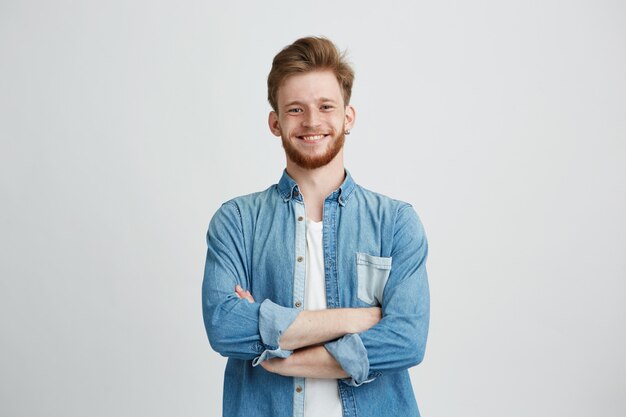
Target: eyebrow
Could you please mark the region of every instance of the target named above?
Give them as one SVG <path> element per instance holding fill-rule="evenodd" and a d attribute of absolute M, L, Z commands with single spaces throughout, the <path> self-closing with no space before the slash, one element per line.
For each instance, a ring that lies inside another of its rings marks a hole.
<path fill-rule="evenodd" d="M 303 105 L 304 103 L 298 100 L 295 100 L 285 104 L 284 107 L 289 107 L 295 105 Z M 321 97 L 317 100 L 320 102 L 326 103 L 327 102 L 336 103 L 336 101 L 332 99 L 323 97 Z"/>

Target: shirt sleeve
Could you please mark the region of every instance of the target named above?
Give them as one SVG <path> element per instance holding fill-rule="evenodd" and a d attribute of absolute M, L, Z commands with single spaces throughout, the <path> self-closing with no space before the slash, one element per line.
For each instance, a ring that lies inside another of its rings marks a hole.
<path fill-rule="evenodd" d="M 393 266 L 383 294 L 381 321 L 366 331 L 359 334 L 351 334 L 324 345 L 330 353 L 350 376 L 344 382 L 355 387 L 370 381 L 387 372 L 395 372 L 409 368 L 418 364 L 423 360 L 428 332 L 430 303 L 426 264 L 428 245 L 423 227 L 414 209 L 408 204 L 399 209 L 397 220 L 394 229 L 394 239 L 392 252 Z"/>
<path fill-rule="evenodd" d="M 236 205 L 231 202 L 223 205 L 212 218 L 207 235 L 207 252 L 202 290 L 203 315 L 205 327 L 211 347 L 223 356 L 252 361 L 255 366 L 268 359 L 275 357 L 287 358 L 293 351 L 280 348 L 279 341 L 282 334 L 298 315 L 299 310 L 281 306 L 268 299 L 261 302 L 251 303 L 244 299 L 239 299 L 235 293 L 235 287 L 238 283 L 245 289 L 250 289 L 249 276 L 245 253 L 246 249 L 240 213 Z"/>

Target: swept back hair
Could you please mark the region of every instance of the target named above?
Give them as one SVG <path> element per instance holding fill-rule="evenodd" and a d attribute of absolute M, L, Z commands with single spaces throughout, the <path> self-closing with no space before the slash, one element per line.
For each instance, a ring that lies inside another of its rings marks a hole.
<path fill-rule="evenodd" d="M 354 71 L 346 60 L 346 52 L 340 52 L 333 42 L 323 37 L 304 37 L 285 47 L 274 57 L 271 70 L 267 78 L 268 92 L 268 100 L 274 111 L 278 112 L 277 99 L 278 89 L 289 76 L 319 70 L 331 70 L 335 75 L 342 91 L 345 106 L 349 104 L 354 76 Z"/>

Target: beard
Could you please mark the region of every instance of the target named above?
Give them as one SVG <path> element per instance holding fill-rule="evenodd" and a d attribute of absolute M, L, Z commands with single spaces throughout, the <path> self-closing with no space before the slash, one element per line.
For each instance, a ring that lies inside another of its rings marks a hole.
<path fill-rule="evenodd" d="M 333 160 L 341 150 L 343 148 L 345 141 L 345 134 L 342 130 L 338 136 L 334 131 L 330 133 L 331 139 L 324 153 L 320 155 L 309 155 L 302 152 L 298 149 L 283 135 L 281 135 L 282 144 L 288 159 L 297 165 L 302 168 L 311 170 L 325 166 Z"/>

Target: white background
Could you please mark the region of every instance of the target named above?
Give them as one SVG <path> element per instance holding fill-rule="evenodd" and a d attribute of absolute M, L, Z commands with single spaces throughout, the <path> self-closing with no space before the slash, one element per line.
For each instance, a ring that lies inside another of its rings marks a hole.
<path fill-rule="evenodd" d="M 285 163 L 281 146 L 267 128 L 266 78 L 274 54 L 300 36 L 325 35 L 347 50 L 357 72 L 352 103 L 357 109 L 357 123 L 346 144 L 346 165 L 360 185 L 412 203 L 426 227 L 430 245 L 431 329 L 424 363 L 410 371 L 422 416 L 585 416 L 622 417 L 626 412 L 626 4 L 622 1 L 483 1 L 397 2 L 317 1 L 313 2 L 17 1 L 0 0 L 0 335 L 0 415 L 10 417 L 59 416 L 215 416 L 220 415 L 224 359 L 210 350 L 202 324 L 200 295 L 207 223 L 220 204 L 231 197 L 263 189 L 278 180 Z"/>

